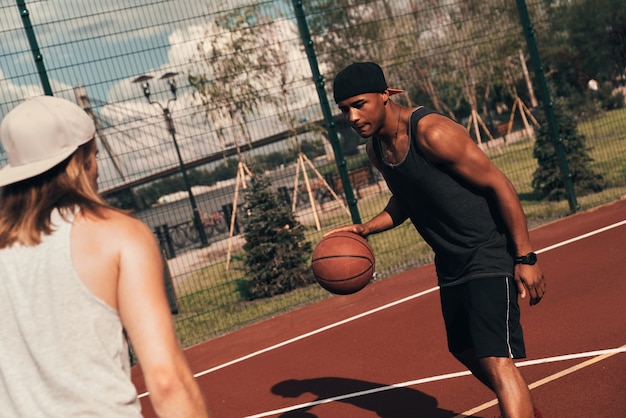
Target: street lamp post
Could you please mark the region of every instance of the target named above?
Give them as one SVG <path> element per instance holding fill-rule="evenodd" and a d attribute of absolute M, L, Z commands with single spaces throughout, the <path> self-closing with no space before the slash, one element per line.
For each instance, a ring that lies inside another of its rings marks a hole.
<path fill-rule="evenodd" d="M 177 88 L 174 78 L 178 73 L 172 72 L 167 72 L 158 79 L 161 80 L 168 80 L 168 84 L 173 97 L 169 99 L 165 105 L 157 101 L 151 99 L 150 85 L 148 81 L 155 77 L 148 75 L 142 75 L 132 81 L 135 83 L 141 83 L 144 95 L 150 104 L 159 106 L 162 111 L 168 130 L 172 138 L 178 159 L 181 174 L 182 174 L 184 185 L 187 191 L 193 214 L 193 221 L 194 225 L 197 230 L 202 246 L 207 246 L 208 242 L 199 211 L 189 181 L 186 168 L 183 160 L 180 151 L 176 137 L 176 132 L 170 108 L 170 103 L 177 100 Z"/>

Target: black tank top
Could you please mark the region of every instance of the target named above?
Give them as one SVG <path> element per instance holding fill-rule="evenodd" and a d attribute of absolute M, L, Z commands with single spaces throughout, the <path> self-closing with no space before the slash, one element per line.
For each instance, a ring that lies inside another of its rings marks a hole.
<path fill-rule="evenodd" d="M 373 138 L 373 148 L 384 177 L 392 193 L 401 203 L 417 230 L 434 251 L 439 286 L 455 285 L 476 278 L 512 276 L 513 266 L 513 252 L 495 202 L 486 192 L 477 189 L 464 181 L 443 165 L 434 163 L 427 159 L 420 148 L 416 138 L 419 119 L 436 111 L 421 106 L 411 114 L 409 126 L 409 148 L 405 159 L 397 165 L 391 166 L 383 161 L 380 142 Z"/>

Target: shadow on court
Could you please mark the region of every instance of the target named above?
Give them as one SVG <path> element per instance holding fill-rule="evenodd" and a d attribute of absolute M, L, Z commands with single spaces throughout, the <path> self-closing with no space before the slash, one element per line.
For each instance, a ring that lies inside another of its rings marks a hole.
<path fill-rule="evenodd" d="M 438 408 L 438 402 L 436 398 L 414 389 L 400 387 L 363 395 L 341 399 L 336 401 L 346 403 L 362 409 L 376 413 L 381 418 L 405 418 L 409 416 L 416 418 L 447 418 L 456 416 L 458 414 L 451 411 Z M 386 386 L 382 384 L 353 379 L 334 377 L 324 377 L 320 378 L 300 380 L 292 379 L 280 382 L 273 386 L 270 392 L 285 398 L 296 398 L 306 393 L 311 393 L 317 396 L 316 401 L 364 391 L 368 391 Z M 316 418 L 316 414 L 308 412 L 317 405 L 313 405 L 284 413 L 279 417 L 286 418 Z"/>

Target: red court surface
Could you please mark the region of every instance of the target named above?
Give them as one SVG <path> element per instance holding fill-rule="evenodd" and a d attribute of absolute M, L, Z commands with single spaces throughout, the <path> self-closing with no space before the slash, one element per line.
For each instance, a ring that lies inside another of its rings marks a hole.
<path fill-rule="evenodd" d="M 447 351 L 433 265 L 428 265 L 369 285 L 354 295 L 334 296 L 317 303 L 280 315 L 188 349 L 186 354 L 208 401 L 214 417 L 342 417 L 494 417 L 499 414 L 493 394 L 467 373 Z M 521 301 L 528 358 L 516 361 L 530 386 L 535 400 L 545 417 L 626 418 L 626 277 L 626 199 L 577 214 L 531 231 L 532 240 L 548 283 L 547 294 L 540 304 L 530 307 L 527 298 Z M 133 370 L 133 378 L 141 397 L 145 416 L 154 416 L 139 368 Z"/>

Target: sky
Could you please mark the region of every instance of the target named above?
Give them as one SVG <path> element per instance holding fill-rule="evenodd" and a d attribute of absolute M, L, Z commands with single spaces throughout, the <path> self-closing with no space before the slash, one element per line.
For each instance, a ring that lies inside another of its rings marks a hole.
<path fill-rule="evenodd" d="M 197 45 L 202 40 L 211 47 L 227 41 L 227 35 L 214 25 L 212 18 L 217 12 L 232 9 L 244 0 L 114 0 L 100 1 L 78 0 L 40 0 L 25 2 L 54 95 L 75 101 L 73 87 L 84 86 L 122 173 L 114 167 L 112 157 L 100 148 L 100 186 L 105 189 L 178 164 L 171 136 L 166 128 L 161 107 L 147 103 L 140 85 L 132 82 L 140 75 L 147 74 L 156 77 L 151 82 L 152 99 L 171 109 L 176 127 L 176 135 L 184 161 L 218 152 L 232 143 L 214 134 L 215 125 L 232 126 L 232 122 L 208 120 L 184 75 L 197 54 Z M 26 98 L 44 94 L 17 4 L 10 0 L 0 0 L 0 118 Z M 311 71 L 299 38 L 297 26 L 292 19 L 276 19 L 272 33 L 281 38 L 292 87 L 287 98 L 298 120 L 313 120 L 322 118 L 316 91 L 311 79 Z M 252 141 L 286 130 L 288 126 L 275 116 L 276 110 L 263 105 L 259 110 L 249 115 L 248 132 Z M 166 83 L 157 79 L 166 72 L 177 72 L 177 100 L 168 104 L 171 94 Z M 6 165 L 6 157 L 0 153 L 0 166 Z M 210 78 L 212 67 L 202 68 Z M 259 86 L 268 89 L 272 86 Z"/>

